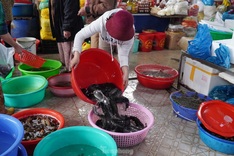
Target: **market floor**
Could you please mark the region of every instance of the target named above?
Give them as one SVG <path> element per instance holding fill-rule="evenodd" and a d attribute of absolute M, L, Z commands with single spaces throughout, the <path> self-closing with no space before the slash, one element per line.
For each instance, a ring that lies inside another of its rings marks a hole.
<path fill-rule="evenodd" d="M 137 64 L 152 64 L 150 63 L 166 65 L 174 68 L 179 69 L 180 50 L 163 50 L 161 51 L 131 53 L 130 58 L 130 79 L 129 84 L 123 95 L 130 99 L 131 103 L 141 104 L 150 110 L 154 116 L 154 124 L 143 142 L 133 147 L 119 149 L 119 156 L 125 156 L 129 155 L 136 156 L 204 156 L 222 156 L 223 154 L 215 151 L 206 146 L 199 138 L 197 126 L 195 122 L 187 121 L 178 117 L 173 113 L 172 106 L 169 98 L 171 91 L 175 91 L 177 88 L 177 80 L 171 89 L 167 90 L 157 90 L 146 88 L 138 83 L 134 69 Z M 55 97 L 47 88 L 45 97 L 43 101 L 34 107 L 44 107 L 53 109 L 63 114 L 65 118 L 65 126 L 79 126 L 83 125 L 90 126 L 88 119 L 88 112 L 92 109 L 92 105 L 83 101 L 77 97 L 67 98 Z M 59 59 L 58 54 L 40 54 L 43 58 Z"/>

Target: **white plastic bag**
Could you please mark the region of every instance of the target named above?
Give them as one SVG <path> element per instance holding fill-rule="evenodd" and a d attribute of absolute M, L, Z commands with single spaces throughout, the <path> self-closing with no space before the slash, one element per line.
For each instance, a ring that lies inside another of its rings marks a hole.
<path fill-rule="evenodd" d="M 4 45 L 0 43 L 0 64 L 7 65 L 9 65 L 12 69 L 14 66 L 14 61 L 13 57 L 14 53 L 14 48 L 12 47 L 8 48 L 4 46 Z"/>

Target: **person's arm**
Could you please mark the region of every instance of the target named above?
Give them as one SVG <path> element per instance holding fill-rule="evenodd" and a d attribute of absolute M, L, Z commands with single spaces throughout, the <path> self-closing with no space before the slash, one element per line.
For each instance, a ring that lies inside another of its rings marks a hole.
<path fill-rule="evenodd" d="M 73 67 L 77 67 L 76 66 L 79 62 L 80 53 L 82 52 L 82 45 L 85 39 L 86 39 L 97 33 L 100 33 L 103 26 L 103 22 L 102 15 L 101 17 L 94 21 L 90 24 L 80 30 L 75 36 L 73 48 L 73 57 L 70 63 L 70 71 Z"/>
<path fill-rule="evenodd" d="M 12 36 L 8 33 L 7 34 L 1 35 L 0 36 L 3 40 L 13 47 L 14 47 L 15 51 L 15 52 L 20 53 L 22 53 L 23 48 L 13 40 Z"/>
<path fill-rule="evenodd" d="M 134 38 L 131 39 L 131 40 L 123 42 L 122 44 L 118 44 L 117 46 L 118 50 L 118 58 L 122 72 L 123 72 L 123 82 L 125 89 L 128 85 L 129 73 L 129 54 L 133 45 L 134 41 Z"/>

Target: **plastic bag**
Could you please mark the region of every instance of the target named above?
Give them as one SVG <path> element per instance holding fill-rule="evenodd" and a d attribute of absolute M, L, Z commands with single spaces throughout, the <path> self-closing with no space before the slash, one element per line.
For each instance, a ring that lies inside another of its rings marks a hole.
<path fill-rule="evenodd" d="M 225 21 L 226 19 L 230 19 L 234 20 L 234 14 L 229 14 L 228 12 L 224 12 L 222 15 L 222 20 Z"/>
<path fill-rule="evenodd" d="M 230 68 L 231 64 L 230 51 L 228 47 L 220 43 L 219 45 L 219 49 L 218 47 L 215 51 L 216 56 L 212 56 L 206 59 L 208 61 L 215 64 L 228 69 Z"/>
<path fill-rule="evenodd" d="M 214 0 L 203 0 L 201 1 L 205 4 L 203 5 L 212 6 L 214 4 Z"/>
<path fill-rule="evenodd" d="M 0 43 L 0 64 L 6 65 L 10 65 L 11 68 L 15 67 L 14 66 L 14 61 L 13 57 L 14 53 L 14 48 L 12 47 L 8 48 L 4 46 L 4 45 Z"/>
<path fill-rule="evenodd" d="M 9 73 L 14 66 L 14 61 L 13 57 L 14 53 L 14 48 L 10 47 L 12 48 L 8 48 L 4 46 L 4 45 L 0 43 L 0 77 L 1 77 L 5 78 Z"/>
<path fill-rule="evenodd" d="M 211 56 L 211 54 L 212 39 L 208 26 L 206 24 L 199 24 L 198 26 L 198 30 L 196 35 L 195 36 L 193 40 L 188 41 L 188 46 L 187 50 L 190 55 L 195 58 L 199 58 L 205 60 L 209 57 Z"/>
<path fill-rule="evenodd" d="M 217 86 L 212 89 L 208 96 L 213 99 L 216 100 L 220 100 L 225 101 L 231 98 L 234 98 L 234 85 L 220 85 L 222 86 Z"/>

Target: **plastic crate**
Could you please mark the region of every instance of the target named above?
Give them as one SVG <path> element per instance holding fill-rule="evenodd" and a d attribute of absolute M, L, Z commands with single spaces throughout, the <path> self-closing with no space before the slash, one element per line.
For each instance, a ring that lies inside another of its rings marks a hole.
<path fill-rule="evenodd" d="M 217 40 L 230 39 L 232 38 L 232 33 L 231 32 L 227 32 L 217 31 L 210 30 L 210 34 L 211 34 L 213 40 Z"/>

